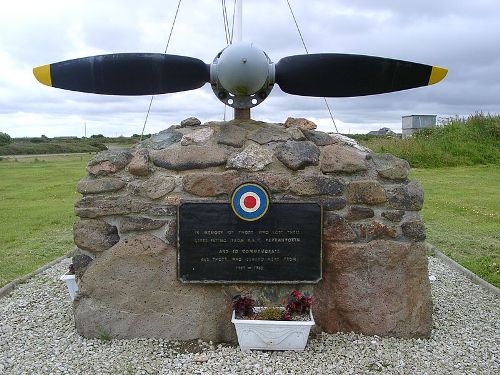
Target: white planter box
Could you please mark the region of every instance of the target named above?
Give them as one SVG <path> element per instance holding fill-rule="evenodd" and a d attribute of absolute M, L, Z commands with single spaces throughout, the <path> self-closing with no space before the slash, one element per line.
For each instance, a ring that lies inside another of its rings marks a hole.
<path fill-rule="evenodd" d="M 65 274 L 60 277 L 60 280 L 64 281 L 66 284 L 72 301 L 73 301 L 75 297 L 78 290 L 78 286 L 76 282 L 75 275 L 69 274 Z"/>
<path fill-rule="evenodd" d="M 306 345 L 311 327 L 315 324 L 311 310 L 310 312 L 310 321 L 282 321 L 254 320 L 236 319 L 234 310 L 232 316 L 232 322 L 235 326 L 237 334 L 239 345 L 242 350 L 258 349 L 259 350 L 286 350 L 303 351 Z"/>

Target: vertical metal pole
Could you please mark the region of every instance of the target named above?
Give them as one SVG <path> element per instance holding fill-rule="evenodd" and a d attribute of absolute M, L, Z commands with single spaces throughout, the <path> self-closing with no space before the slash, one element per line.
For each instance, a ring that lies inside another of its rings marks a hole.
<path fill-rule="evenodd" d="M 243 17 L 242 0 L 236 0 L 235 7 L 235 19 L 234 42 L 242 42 L 242 19 Z M 234 120 L 249 120 L 251 117 L 250 113 L 250 109 L 240 109 L 234 108 Z"/>
<path fill-rule="evenodd" d="M 235 108 L 234 111 L 234 120 L 249 120 L 251 119 L 250 114 L 250 108 L 245 109 L 241 109 Z"/>
<path fill-rule="evenodd" d="M 236 42 L 241 42 L 242 40 L 242 0 L 236 0 L 235 7 L 235 20 L 234 41 Z"/>

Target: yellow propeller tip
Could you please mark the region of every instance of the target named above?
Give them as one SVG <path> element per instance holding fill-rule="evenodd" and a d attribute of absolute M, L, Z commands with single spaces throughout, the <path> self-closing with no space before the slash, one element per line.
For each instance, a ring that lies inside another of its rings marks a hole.
<path fill-rule="evenodd" d="M 41 83 L 48 86 L 52 86 L 51 76 L 50 69 L 50 64 L 46 65 L 45 65 L 33 68 L 33 73 L 37 80 Z"/>
<path fill-rule="evenodd" d="M 433 66 L 429 80 L 428 85 L 431 85 L 437 83 L 443 79 L 444 79 L 448 72 L 448 69 L 436 66 Z"/>

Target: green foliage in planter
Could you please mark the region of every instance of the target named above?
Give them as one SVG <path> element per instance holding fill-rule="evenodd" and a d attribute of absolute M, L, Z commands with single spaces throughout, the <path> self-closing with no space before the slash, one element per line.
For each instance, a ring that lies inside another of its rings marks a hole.
<path fill-rule="evenodd" d="M 257 313 L 255 319 L 258 320 L 270 320 L 277 321 L 284 320 L 283 316 L 283 312 L 284 312 L 281 308 L 277 307 L 265 307 L 263 310 Z"/>

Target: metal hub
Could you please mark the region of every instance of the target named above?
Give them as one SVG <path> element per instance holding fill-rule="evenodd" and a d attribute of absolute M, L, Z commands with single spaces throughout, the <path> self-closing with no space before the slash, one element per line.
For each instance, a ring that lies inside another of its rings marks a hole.
<path fill-rule="evenodd" d="M 234 108 L 241 109 L 251 108 L 259 104 L 268 96 L 272 89 L 274 84 L 274 65 L 265 52 L 248 43 L 237 43 L 229 46 L 218 54 L 212 63 L 210 72 L 212 89 L 218 98 L 225 104 Z"/>

